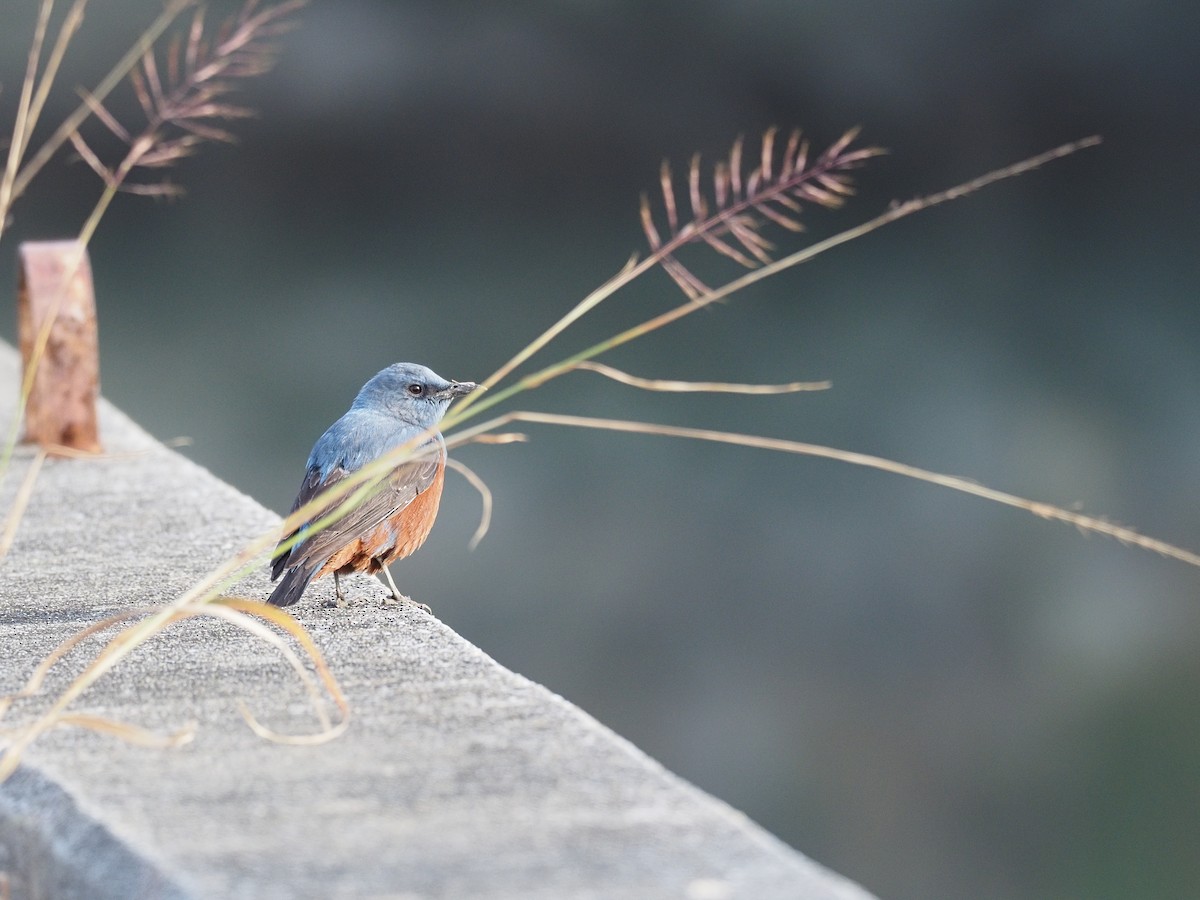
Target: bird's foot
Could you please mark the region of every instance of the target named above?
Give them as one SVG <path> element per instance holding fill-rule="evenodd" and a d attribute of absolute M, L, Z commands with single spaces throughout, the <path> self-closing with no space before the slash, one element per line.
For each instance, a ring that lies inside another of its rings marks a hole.
<path fill-rule="evenodd" d="M 397 587 L 386 564 L 381 560 L 376 560 L 385 578 L 391 593 L 389 597 L 384 600 L 384 606 L 401 605 L 399 604 L 408 603 L 418 607 L 428 614 L 432 614 L 431 608 L 424 604 L 414 602 L 410 597 L 401 593 Z"/>
<path fill-rule="evenodd" d="M 330 599 L 324 600 L 321 605 L 327 608 L 336 608 L 343 609 L 348 607 L 352 604 L 341 588 L 340 580 L 338 574 L 334 572 L 334 598 Z"/>
<path fill-rule="evenodd" d="M 387 595 L 383 600 L 384 607 L 397 606 L 407 604 L 411 605 L 421 610 L 427 614 L 432 615 L 432 610 L 428 605 L 414 601 L 411 597 L 398 592 L 396 593 Z"/>

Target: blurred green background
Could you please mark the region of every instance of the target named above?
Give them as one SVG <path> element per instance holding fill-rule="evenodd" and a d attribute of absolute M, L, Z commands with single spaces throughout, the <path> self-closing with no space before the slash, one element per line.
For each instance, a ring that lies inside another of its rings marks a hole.
<path fill-rule="evenodd" d="M 93 243 L 105 394 L 158 437 L 191 436 L 187 454 L 280 513 L 291 503 L 309 447 L 373 372 L 395 360 L 420 361 L 456 379 L 482 379 L 644 245 L 637 214 L 639 192 L 656 187 L 659 160 L 723 154 L 735 136 L 797 125 L 823 146 L 855 124 L 892 152 L 860 172 L 861 195 L 842 211 L 805 214 L 814 237 L 866 220 L 894 200 L 934 191 L 1066 141 L 1101 132 L 1103 146 L 854 242 L 614 355 L 609 361 L 642 376 L 741 381 L 833 380 L 832 391 L 772 398 L 650 396 L 582 372 L 523 400 L 529 408 L 742 430 L 873 453 L 1129 523 L 1185 547 L 1200 548 L 1200 367 L 1197 10 L 1188 4 L 1108 2 L 514 2 L 316 1 L 282 43 L 279 67 L 242 91 L 260 117 L 237 125 L 239 147 L 210 146 L 171 175 L 190 192 L 177 204 L 120 198 Z M 744 811 L 789 843 L 888 898 L 995 897 L 1181 898 L 1200 894 L 1200 571 L 1027 515 L 905 479 L 814 459 L 644 437 L 530 428 L 530 444 L 461 450 L 497 495 L 492 534 L 468 554 L 479 502 L 461 479 L 451 479 L 438 528 L 424 551 L 394 568 L 399 585 L 500 661 L 573 700 L 673 770 Z M 0 263 L 0 287 L 11 298 L 17 241 L 72 235 L 99 194 L 91 171 L 63 157 L 20 203 Z M 48 116 L 60 117 L 161 7 L 150 0 L 94 3 Z M 559 356 L 679 301 L 672 282 L 655 272 L 562 338 Z M 0 115 L 10 123 L 36 4 L 9 0 L 0 16 Z M 127 89 L 112 107 L 137 122 Z"/>

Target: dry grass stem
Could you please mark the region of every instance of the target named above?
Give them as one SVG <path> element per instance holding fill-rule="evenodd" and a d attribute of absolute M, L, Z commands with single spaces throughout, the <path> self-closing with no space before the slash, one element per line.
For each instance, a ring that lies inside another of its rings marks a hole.
<path fill-rule="evenodd" d="M 9 708 L 18 700 L 34 696 L 41 688 L 45 679 L 56 664 L 75 647 L 90 636 L 101 633 L 118 624 L 145 613 L 146 609 L 132 609 L 106 618 L 87 627 L 71 635 L 40 661 L 22 689 L 13 694 L 0 697 L 0 720 L 6 715 Z"/>
<path fill-rule="evenodd" d="M 1085 515 L 1045 502 L 1029 500 L 1016 495 L 990 488 L 965 478 L 938 473 L 880 457 L 809 443 L 715 430 L 664 425 L 652 423 L 516 410 L 474 427 L 487 430 L 506 426 L 514 422 L 534 423 L 693 439 L 819 457 L 883 471 L 941 486 L 1027 511 L 1038 517 L 1071 525 L 1083 532 L 1108 536 L 1124 544 L 1143 549 L 1200 568 L 1200 555 L 1111 522 L 1103 518 Z M 470 442 L 470 428 L 455 435 L 454 444 Z"/>
<path fill-rule="evenodd" d="M 166 734 L 150 731 L 135 725 L 85 713 L 64 713 L 57 717 L 56 726 L 73 726 L 116 737 L 127 743 L 154 749 L 169 749 L 181 746 L 193 740 L 198 727 L 196 722 L 189 722 L 174 732 Z"/>
<path fill-rule="evenodd" d="M 39 449 L 35 454 L 16 494 L 13 503 L 6 516 L 3 532 L 0 536 L 0 560 L 7 556 L 15 539 L 22 518 L 34 491 L 37 479 L 47 455 L 46 449 Z"/>
<path fill-rule="evenodd" d="M 481 501 L 481 513 L 480 522 L 468 544 L 469 550 L 474 550 L 487 534 L 490 527 L 493 508 L 493 495 L 486 483 L 474 470 L 457 460 L 448 457 L 446 461 L 447 466 L 460 473 L 480 495 Z"/>
<path fill-rule="evenodd" d="M 480 384 L 480 389 L 458 401 L 455 407 L 460 413 L 476 404 L 497 384 L 548 344 L 571 325 L 592 309 L 642 274 L 651 269 L 659 262 L 654 256 L 639 260 L 635 254 L 626 263 L 621 270 L 589 294 L 567 313 L 522 349 Z"/>
<path fill-rule="evenodd" d="M 583 360 L 573 365 L 571 369 L 593 371 L 624 384 L 646 390 L 664 392 L 698 392 L 729 393 L 751 395 L 766 395 L 825 390 L 833 386 L 830 381 L 810 382 L 794 382 L 782 384 L 747 384 L 712 382 L 697 382 L 641 378 L 609 366 L 589 360 Z"/>
<path fill-rule="evenodd" d="M 37 80 L 37 88 L 27 109 L 27 115 L 22 123 L 20 155 L 23 156 L 32 136 L 33 127 L 39 120 L 71 41 L 81 26 L 88 0 L 75 0 L 64 19 L 41 76 Z M 33 79 L 41 47 L 35 39 L 36 54 L 31 53 L 23 89 Z M 48 13 L 51 3 L 43 3 L 42 10 Z M 44 24 L 39 20 L 38 29 Z"/>
<path fill-rule="evenodd" d="M 479 435 L 473 442 L 479 444 L 498 445 L 514 443 L 523 443 L 528 442 L 529 438 L 527 434 L 514 432 Z"/>
<path fill-rule="evenodd" d="M 323 731 L 305 734 L 287 734 L 273 730 L 262 724 L 252 713 L 244 702 L 240 700 L 235 704 L 247 725 L 255 735 L 265 740 L 275 743 L 294 746 L 314 746 L 326 743 L 339 737 L 348 729 L 350 720 L 348 716 Z"/>
<path fill-rule="evenodd" d="M 32 130 L 30 121 L 32 98 L 49 21 L 53 6 L 52 0 L 42 0 L 27 60 L 27 64 L 9 145 L 4 174 L 0 182 L 0 234 L 3 233 L 7 212 L 12 200 L 13 185 Z"/>
<path fill-rule="evenodd" d="M 322 685 L 335 700 L 344 722 L 348 719 L 349 708 L 344 696 L 311 636 L 295 619 L 277 608 L 249 598 L 231 597 L 220 597 L 209 602 L 189 605 L 183 609 L 188 615 L 204 615 L 223 619 L 246 631 L 276 649 L 290 666 L 304 687 L 321 727 L 319 735 L 326 735 L 334 730 L 321 691 Z M 259 619 L 263 619 L 281 629 L 299 643 L 317 670 L 319 683 L 305 666 L 301 658 L 282 638 Z"/>
<path fill-rule="evenodd" d="M 96 452 L 50 443 L 39 448 L 6 516 L 3 531 L 0 535 L 0 561 L 9 553 L 32 494 L 42 465 L 47 457 L 108 461 L 129 460 L 145 456 L 155 451 L 150 449 L 122 452 Z M 173 448 L 189 445 L 191 438 L 180 437 L 163 442 L 164 447 Z"/>
<path fill-rule="evenodd" d="M 124 461 L 141 458 L 157 452 L 157 447 L 126 451 L 90 451 L 58 444 L 46 444 L 41 446 L 50 457 L 72 459 L 86 459 L 96 461 Z M 182 436 L 161 441 L 161 446 L 167 448 L 177 448 L 191 445 L 194 441 L 189 437 Z"/>

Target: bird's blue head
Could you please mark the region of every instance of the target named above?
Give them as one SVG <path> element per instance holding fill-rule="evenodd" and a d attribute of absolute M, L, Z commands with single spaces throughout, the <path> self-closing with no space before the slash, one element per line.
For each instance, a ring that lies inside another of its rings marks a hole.
<path fill-rule="evenodd" d="M 384 413 L 422 429 L 432 428 L 440 421 L 453 399 L 470 393 L 478 386 L 472 382 L 447 381 L 425 366 L 411 363 L 396 363 L 384 369 L 371 378 L 359 391 L 352 408 Z"/>

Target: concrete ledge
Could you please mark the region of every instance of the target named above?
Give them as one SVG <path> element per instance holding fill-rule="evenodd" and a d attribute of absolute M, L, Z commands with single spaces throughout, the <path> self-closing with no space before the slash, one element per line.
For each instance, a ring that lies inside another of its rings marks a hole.
<path fill-rule="evenodd" d="M 192 719 L 200 723 L 197 739 L 179 750 L 148 750 L 87 732 L 59 729 L 32 746 L 19 773 L 0 787 L 0 871 L 8 875 L 12 898 L 114 897 L 331 898 L 684 898 L 690 900 L 869 897 L 863 890 L 787 847 L 734 810 L 684 782 L 560 697 L 503 668 L 431 616 L 374 602 L 341 610 L 318 607 L 310 595 L 295 611 L 326 655 L 354 708 L 350 730 L 340 739 L 317 747 L 280 746 L 259 740 L 243 725 L 234 703 L 242 698 L 267 725 L 282 731 L 311 731 L 314 724 L 295 677 L 271 651 L 224 623 L 200 621 L 175 626 L 105 678 L 81 708 L 166 731 Z M 107 404 L 101 409 L 101 433 L 109 459 L 47 461 L 10 555 L 0 566 L 0 694 L 19 689 L 35 663 L 64 637 L 114 611 L 167 601 L 278 518 L 202 469 L 161 446 Z M 0 346 L 0 416 L 9 423 L 17 390 L 16 354 Z M 0 508 L 8 509 L 33 453 L 21 448 L 0 490 Z M 240 593 L 267 596 L 266 568 L 238 588 Z M 358 578 L 349 588 L 363 598 L 383 598 L 377 582 Z M 81 663 L 75 660 L 46 687 L 49 697 Z M 34 700 L 9 714 L 14 721 L 38 707 Z"/>
<path fill-rule="evenodd" d="M 126 900 L 133 897 L 185 898 L 189 896 L 167 880 L 164 873 L 137 855 L 96 820 L 82 812 L 63 789 L 27 765 L 19 769 L 0 789 L 0 870 L 8 879 L 13 897 L 88 897 L 97 900 Z"/>

